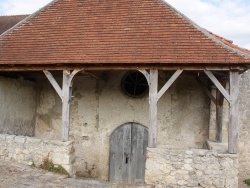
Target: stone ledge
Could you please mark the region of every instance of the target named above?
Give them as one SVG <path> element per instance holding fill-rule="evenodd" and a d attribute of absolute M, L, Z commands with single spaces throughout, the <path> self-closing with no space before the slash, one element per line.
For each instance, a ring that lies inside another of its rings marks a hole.
<path fill-rule="evenodd" d="M 47 158 L 51 159 L 54 164 L 59 165 L 63 165 L 70 175 L 73 176 L 72 166 L 75 161 L 75 158 L 73 146 L 73 141 L 64 142 L 56 140 L 44 140 L 39 138 L 35 138 L 22 136 L 0 134 L 0 158 L 6 160 L 10 160 L 25 164 L 29 164 L 30 165 L 34 164 L 39 165 L 43 163 L 43 159 Z"/>
<path fill-rule="evenodd" d="M 237 188 L 238 184 L 238 180 L 237 176 L 238 172 L 238 160 L 237 155 L 233 154 L 221 154 L 214 150 L 196 149 L 184 150 L 186 149 L 169 149 L 165 147 L 158 148 L 148 148 L 147 151 L 146 167 L 145 178 L 146 183 L 153 185 L 156 187 L 197 187 L 200 185 L 205 188 L 207 187 L 220 188 L 226 187 L 229 188 Z"/>

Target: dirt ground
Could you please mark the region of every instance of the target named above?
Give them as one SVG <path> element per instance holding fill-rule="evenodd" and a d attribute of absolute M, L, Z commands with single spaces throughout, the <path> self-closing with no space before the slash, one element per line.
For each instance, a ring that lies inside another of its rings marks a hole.
<path fill-rule="evenodd" d="M 151 186 L 142 185 L 140 186 L 124 186 L 113 184 L 103 181 L 91 180 L 87 179 L 67 178 L 67 176 L 51 173 L 37 168 L 24 165 L 10 161 L 6 161 L 0 160 L 0 188 L 118 188 L 122 187 L 127 188 L 151 188 Z M 244 184 L 244 179 L 239 179 L 239 188 L 250 188 L 250 187 Z"/>
<path fill-rule="evenodd" d="M 83 179 L 67 178 L 67 176 L 59 175 L 42 170 L 41 169 L 20 164 L 10 161 L 6 161 L 0 160 L 0 188 L 107 188 L 115 188 L 122 187 L 131 188 L 135 187 L 142 188 L 151 188 L 148 186 L 124 186 L 112 184 L 104 181 L 99 181 Z"/>

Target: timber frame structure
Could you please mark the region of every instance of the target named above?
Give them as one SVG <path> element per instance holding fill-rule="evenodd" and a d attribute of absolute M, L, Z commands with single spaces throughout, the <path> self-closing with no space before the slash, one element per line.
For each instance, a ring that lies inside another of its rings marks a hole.
<path fill-rule="evenodd" d="M 250 62 L 250 54 L 248 50 L 242 49 L 211 33 L 201 28 L 164 1 L 152 0 L 120 1 L 115 1 L 110 4 L 106 2 L 73 0 L 74 1 L 56 0 L 37 12 L 29 16 L 7 31 L 0 35 L 0 71 L 43 71 L 62 101 L 62 141 L 68 141 L 70 124 L 69 119 L 73 80 L 76 74 L 83 71 L 106 70 L 137 70 L 144 74 L 148 82 L 149 88 L 149 141 L 148 146 L 152 148 L 157 147 L 157 103 L 162 96 L 171 86 L 183 71 L 190 71 L 204 72 L 217 88 L 218 92 L 216 98 L 212 96 L 208 88 L 198 79 L 204 91 L 217 106 L 217 141 L 221 143 L 222 133 L 221 129 L 222 107 L 224 98 L 228 101 L 230 108 L 228 153 L 237 153 L 238 131 L 238 108 L 239 74 L 249 68 Z M 162 88 L 158 89 L 158 70 L 176 71 Z M 63 75 L 62 84 L 58 84 L 50 71 L 62 71 Z M 227 77 L 226 81 L 218 80 L 213 73 L 217 71 L 222 72 Z M 226 82 L 229 82 L 230 92 L 225 89 Z M 111 5 L 115 7 L 106 12 Z M 92 14 L 87 13 L 91 10 Z"/>
<path fill-rule="evenodd" d="M 222 83 L 216 78 L 212 72 L 208 70 L 204 70 L 204 72 L 214 84 L 221 95 L 217 94 L 216 98 L 211 94 L 208 88 L 202 84 L 202 80 L 198 80 L 202 87 L 204 91 L 216 105 L 217 108 L 219 108 L 216 113 L 217 125 L 217 142 L 222 142 L 222 125 L 221 127 L 222 111 L 221 103 L 216 101 L 221 101 L 225 98 L 229 104 L 230 108 L 230 114 L 228 134 L 228 152 L 233 154 L 237 153 L 238 135 L 238 104 L 239 82 L 239 71 L 229 71 L 229 81 L 230 93 L 228 93 Z M 145 70 L 137 70 L 143 73 L 147 80 L 149 87 L 149 136 L 148 140 L 149 140 L 148 146 L 152 148 L 157 147 L 157 103 L 164 93 L 168 91 L 171 86 L 184 70 L 176 70 L 172 76 L 159 91 L 158 88 L 158 69 L 150 69 L 149 71 Z M 70 123 L 69 118 L 70 104 L 72 92 L 73 81 L 74 77 L 77 73 L 81 72 L 81 70 L 72 70 L 74 71 L 63 70 L 62 89 L 59 85 L 53 76 L 47 69 L 44 73 L 52 85 L 59 96 L 62 100 L 62 141 L 69 141 L 69 131 Z"/>

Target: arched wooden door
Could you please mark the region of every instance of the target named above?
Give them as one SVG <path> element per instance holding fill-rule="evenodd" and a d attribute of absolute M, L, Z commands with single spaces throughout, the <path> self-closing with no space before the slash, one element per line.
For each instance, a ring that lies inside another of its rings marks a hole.
<path fill-rule="evenodd" d="M 110 158 L 109 177 L 111 182 L 121 183 L 128 184 L 140 183 L 144 183 L 145 171 L 146 150 L 148 142 L 148 132 L 147 128 L 137 123 L 126 123 L 115 130 L 112 134 L 110 138 Z"/>

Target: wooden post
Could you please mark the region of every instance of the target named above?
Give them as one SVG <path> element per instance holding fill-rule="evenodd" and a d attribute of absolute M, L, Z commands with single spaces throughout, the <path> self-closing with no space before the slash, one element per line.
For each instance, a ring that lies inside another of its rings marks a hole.
<path fill-rule="evenodd" d="M 68 141 L 69 139 L 69 116 L 70 100 L 71 96 L 70 95 L 70 71 L 64 70 L 63 73 L 63 77 L 62 94 L 63 92 L 62 101 L 62 141 Z"/>
<path fill-rule="evenodd" d="M 157 101 L 158 83 L 158 70 L 150 70 L 149 81 L 149 104 L 150 122 L 149 126 L 148 143 L 148 147 L 153 148 L 155 148 L 157 143 Z"/>
<path fill-rule="evenodd" d="M 69 118 L 70 108 L 70 102 L 72 94 L 72 88 L 74 76 L 79 72 L 82 70 L 74 70 L 71 74 L 71 72 L 67 70 L 63 70 L 63 77 L 62 90 L 59 85 L 53 76 L 49 71 L 45 70 L 44 69 L 44 73 L 62 100 L 62 131 L 61 135 L 62 141 L 68 141 L 69 139 L 69 122 L 70 116 Z"/>
<path fill-rule="evenodd" d="M 216 91 L 216 140 L 218 143 L 222 143 L 222 131 L 223 115 L 223 101 L 221 105 L 221 97 L 223 97 L 218 89 Z"/>
<path fill-rule="evenodd" d="M 216 91 L 216 129 L 217 127 L 216 136 L 216 141 L 220 143 L 222 143 L 222 134 L 223 118 L 223 109 L 224 97 L 218 88 Z M 221 83 L 224 88 L 226 87 L 226 82 L 224 79 Z"/>
<path fill-rule="evenodd" d="M 237 153 L 238 139 L 238 103 L 239 85 L 239 72 L 237 71 L 230 71 L 230 115 L 229 120 L 228 139 L 228 152 L 232 154 L 236 154 Z"/>

